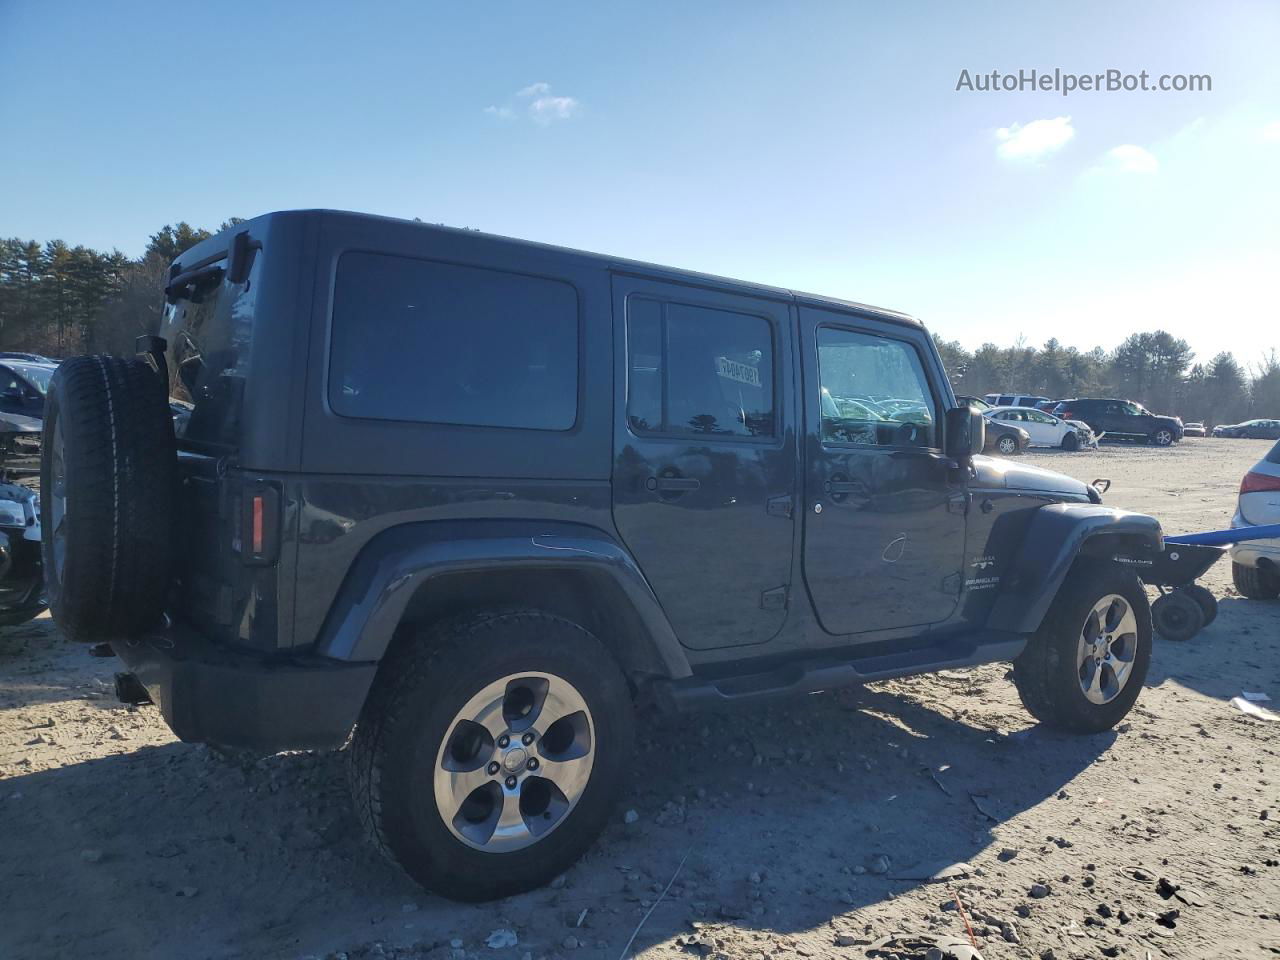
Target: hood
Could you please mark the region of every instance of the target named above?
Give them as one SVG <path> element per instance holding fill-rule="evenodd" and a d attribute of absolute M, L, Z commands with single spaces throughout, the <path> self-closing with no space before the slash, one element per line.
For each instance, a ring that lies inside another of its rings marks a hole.
<path fill-rule="evenodd" d="M 13 413 L 0 413 L 0 434 L 13 433 L 33 433 L 40 432 L 44 427 L 41 419 Z"/>
<path fill-rule="evenodd" d="M 1077 496 L 1089 499 L 1089 488 L 1085 483 L 1055 472 L 1038 467 L 1016 463 L 1006 459 L 983 456 L 974 456 L 973 463 L 979 485 L 1013 490 Z"/>

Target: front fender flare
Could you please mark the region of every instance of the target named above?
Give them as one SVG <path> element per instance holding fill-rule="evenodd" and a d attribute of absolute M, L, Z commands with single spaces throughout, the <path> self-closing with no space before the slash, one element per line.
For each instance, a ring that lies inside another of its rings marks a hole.
<path fill-rule="evenodd" d="M 606 576 L 621 590 L 645 629 L 654 651 L 670 678 L 687 677 L 693 671 L 652 589 L 629 553 L 611 537 L 594 528 L 575 524 L 486 521 L 466 523 L 436 522 L 405 524 L 379 534 L 364 547 L 336 595 L 317 640 L 317 654 L 344 661 L 376 661 L 382 658 L 416 589 L 433 578 L 461 573 L 520 569 L 533 570 L 589 571 Z"/>
<path fill-rule="evenodd" d="M 1140 561 L 1163 551 L 1163 536 L 1159 522 L 1150 516 L 1096 504 L 1056 503 L 1040 507 L 1032 518 L 1017 556 L 1010 566 L 987 623 L 991 629 L 1027 634 L 1037 630 L 1073 564 L 1089 542 L 1101 537 L 1115 538 L 1125 547 L 1119 554 L 1125 559 Z M 1099 554 L 1100 563 L 1112 558 Z"/>

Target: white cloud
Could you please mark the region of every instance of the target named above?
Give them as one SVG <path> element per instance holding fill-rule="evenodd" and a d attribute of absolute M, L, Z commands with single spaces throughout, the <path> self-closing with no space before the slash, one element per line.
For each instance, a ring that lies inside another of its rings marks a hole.
<path fill-rule="evenodd" d="M 1276 121 L 1265 125 L 1262 129 L 1262 136 L 1263 140 L 1271 142 L 1280 142 L 1280 121 Z"/>
<path fill-rule="evenodd" d="M 523 88 L 517 92 L 516 96 L 524 98 L 544 95 L 550 93 L 550 85 L 544 82 L 537 82 Z"/>
<path fill-rule="evenodd" d="M 554 96 L 543 96 L 536 99 L 530 104 L 529 109 L 530 116 L 537 122 L 545 125 L 557 120 L 566 120 L 572 117 L 577 111 L 579 107 L 578 101 L 572 97 Z"/>
<path fill-rule="evenodd" d="M 1016 123 L 996 131 L 996 137 L 1000 142 L 997 148 L 997 153 L 1002 159 L 1018 161 L 1037 161 L 1060 149 L 1075 136 L 1069 115 L 1050 119 L 1039 119 L 1024 125 Z"/>
<path fill-rule="evenodd" d="M 1120 173 L 1153 174 L 1157 172 L 1159 164 L 1155 155 L 1140 146 L 1129 144 L 1113 147 L 1104 155 L 1101 167 L 1105 170 Z"/>
<path fill-rule="evenodd" d="M 485 113 L 496 117 L 503 120 L 513 119 L 515 115 L 511 108 L 504 106 L 500 107 L 491 105 L 484 108 Z"/>

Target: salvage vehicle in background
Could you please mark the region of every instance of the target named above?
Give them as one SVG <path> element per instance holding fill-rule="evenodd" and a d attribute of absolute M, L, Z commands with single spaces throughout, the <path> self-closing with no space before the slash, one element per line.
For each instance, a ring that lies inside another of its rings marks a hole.
<path fill-rule="evenodd" d="M 1080 429 L 1073 424 L 1054 415 L 1029 407 L 997 407 L 985 412 L 988 419 L 1000 423 L 1014 424 L 1028 433 L 1031 445 L 1053 447 L 1071 451 L 1078 450 L 1082 446 L 1091 445 L 1092 437 L 1082 438 Z"/>
<path fill-rule="evenodd" d="M 29 470 L 30 451 L 19 447 L 14 438 L 29 440 L 32 435 L 20 426 L 16 431 L 11 418 L 0 417 L 0 626 L 12 626 L 27 622 L 42 613 L 47 607 L 44 590 L 41 552 L 40 497 L 33 489 L 12 480 L 13 449 L 18 448 L 18 460 Z M 38 464 L 39 448 L 37 443 L 36 458 Z"/>
<path fill-rule="evenodd" d="M 1280 441 L 1243 478 L 1240 489 L 1237 510 L 1232 520 L 1232 528 L 1273 524 L 1280 524 Z M 1267 540 L 1252 540 L 1234 545 L 1231 549 L 1233 580 L 1237 589 L 1243 596 L 1253 599 L 1274 599 L 1280 596 L 1280 539 Z"/>
<path fill-rule="evenodd" d="M 0 363 L 0 413 L 39 418 L 43 415 L 45 396 L 50 379 L 57 365 L 47 362 L 29 362 L 21 360 L 7 360 Z"/>
<path fill-rule="evenodd" d="M 39 419 L 15 414 L 0 413 L 0 467 L 7 479 L 38 476 L 40 469 L 43 424 Z"/>
<path fill-rule="evenodd" d="M 1204 437 L 1206 434 L 1206 429 L 1204 423 L 1196 421 L 1184 423 L 1184 437 Z"/>
<path fill-rule="evenodd" d="M 1268 419 L 1254 419 L 1235 424 L 1215 426 L 1211 434 L 1216 437 L 1247 439 L 1280 439 L 1280 420 Z"/>
<path fill-rule="evenodd" d="M 1130 400 L 1094 398 L 1080 398 L 1060 401 L 1052 411 L 1059 418 L 1079 420 L 1086 423 L 1100 436 L 1105 434 L 1109 439 L 1146 442 L 1158 446 L 1169 446 L 1183 439 L 1183 424 L 1179 418 L 1152 414 L 1141 405 Z"/>
<path fill-rule="evenodd" d="M 374 845 L 424 885 L 454 899 L 492 899 L 532 888 L 564 872 L 599 835 L 630 767 L 638 711 L 705 708 L 1007 659 L 1027 710 L 1046 725 L 1085 734 L 1110 729 L 1130 711 L 1144 685 L 1153 637 L 1147 594 L 1137 574 L 1163 547 L 1154 518 L 1104 506 L 1099 488 L 1044 469 L 982 455 L 988 420 L 955 400 L 934 341 L 920 323 L 900 313 L 769 287 L 427 224 L 324 210 L 262 215 L 197 244 L 171 266 L 160 329 L 140 340 L 138 358 L 74 357 L 58 367 L 49 396 L 42 472 L 45 567 L 54 617 L 71 639 L 107 643 L 127 666 L 117 685 L 129 702 L 153 700 L 180 739 L 265 751 L 346 747 L 354 806 Z"/>

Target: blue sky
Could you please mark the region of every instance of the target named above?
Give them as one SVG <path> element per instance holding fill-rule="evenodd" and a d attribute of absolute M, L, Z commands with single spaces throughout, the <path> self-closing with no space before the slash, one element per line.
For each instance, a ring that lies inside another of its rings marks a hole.
<path fill-rule="evenodd" d="M 973 346 L 985 341 L 1115 346 L 1130 331 L 1162 327 L 1188 339 L 1201 357 L 1229 348 L 1247 363 L 1280 344 L 1280 3 L 1105 3 L 427 3 L 223 2 L 213 5 L 0 1 L 0 234 L 140 252 L 148 234 L 169 221 L 205 225 L 275 209 L 323 205 L 442 222 L 835 295 L 911 311 L 943 335 Z M 1212 92 L 956 92 L 959 74 L 1056 68 L 1076 73 L 1210 74 Z"/>

